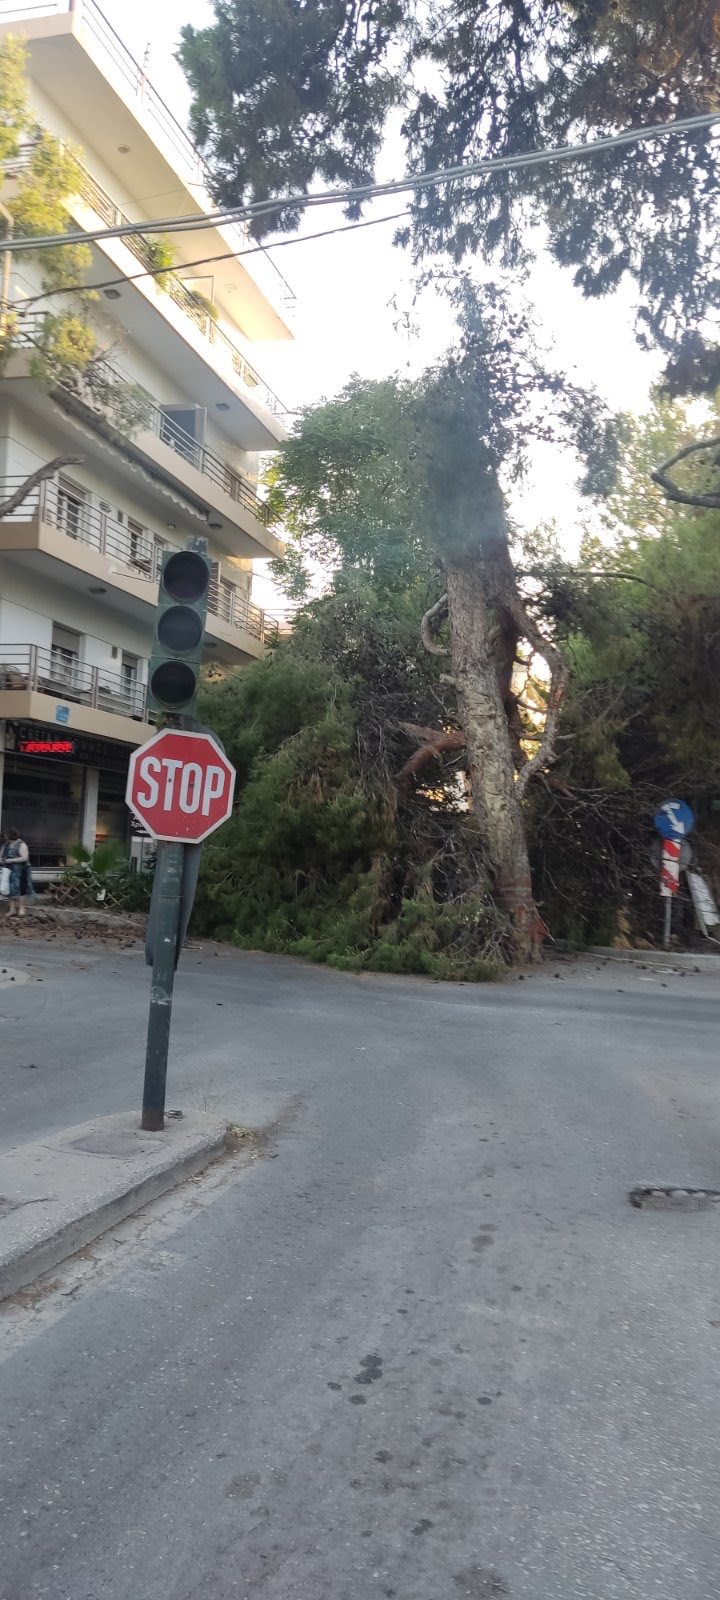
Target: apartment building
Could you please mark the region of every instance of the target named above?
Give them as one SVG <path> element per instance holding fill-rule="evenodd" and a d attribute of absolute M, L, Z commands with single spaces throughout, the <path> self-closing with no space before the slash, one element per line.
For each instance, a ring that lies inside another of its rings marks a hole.
<path fill-rule="evenodd" d="M 232 255 L 249 244 L 240 229 L 216 226 L 203 162 L 178 120 L 93 0 L 17 5 L 0 0 L 0 34 L 21 37 L 27 47 L 31 103 L 38 123 L 81 153 L 81 172 L 70 212 L 83 230 L 185 214 L 199 217 L 199 231 L 173 237 L 174 271 L 164 278 L 135 276 L 154 261 L 152 238 L 117 239 L 95 246 L 88 282 L 102 287 L 89 317 L 103 347 L 102 383 L 132 414 L 109 421 L 105 405 L 56 387 L 50 394 L 30 374 L 42 310 L 25 306 L 40 284 L 31 256 L 10 262 L 10 295 L 18 321 L 18 345 L 0 377 L 0 500 L 4 501 L 35 468 L 62 455 L 79 459 L 36 488 L 0 526 L 0 827 L 18 826 L 41 873 L 62 866 L 72 846 L 114 839 L 131 844 L 123 796 L 129 753 L 152 733 L 146 710 L 146 675 L 161 553 L 198 533 L 208 539 L 213 568 L 205 658 L 225 670 L 262 656 L 277 626 L 251 599 L 252 563 L 278 553 L 258 491 L 259 462 L 285 437 L 284 408 L 260 377 L 251 353 L 254 343 L 291 338 L 291 299 L 287 283 L 266 254 Z M 1 201 L 12 216 L 12 196 L 25 152 L 3 174 Z"/>

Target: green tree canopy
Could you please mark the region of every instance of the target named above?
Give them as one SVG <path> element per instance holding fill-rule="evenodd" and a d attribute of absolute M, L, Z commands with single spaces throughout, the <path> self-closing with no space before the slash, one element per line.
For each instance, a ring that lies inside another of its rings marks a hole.
<path fill-rule="evenodd" d="M 280 571 L 297 573 L 296 549 L 313 564 L 359 568 L 402 585 L 419 564 L 436 572 L 444 560 L 471 558 L 506 537 L 501 494 L 526 472 L 534 442 L 553 442 L 575 449 L 581 469 L 580 487 L 590 495 L 602 494 L 614 484 L 621 442 L 618 425 L 594 395 L 548 363 L 536 343 L 532 315 L 523 307 L 512 308 L 504 292 L 489 288 L 479 295 L 464 281 L 454 295 L 459 321 L 459 339 L 453 351 L 417 379 L 351 380 L 339 397 L 307 410 L 295 432 L 278 453 L 271 474 L 270 511 L 290 535 L 291 543 Z"/>
<path fill-rule="evenodd" d="M 399 491 L 392 515 L 396 560 L 376 560 L 376 537 L 352 533 L 352 519 L 323 527 L 334 548 L 334 575 L 327 594 L 303 608 L 291 640 L 266 661 L 208 689 L 202 713 L 217 728 L 241 773 L 238 816 L 207 846 L 196 926 L 252 947 L 290 950 L 339 965 L 467 977 L 490 975 L 510 949 L 507 925 L 493 906 L 485 842 L 465 798 L 462 777 L 468 763 L 459 728 L 457 691 L 440 659 L 417 649 L 418 622 L 437 589 L 437 575 L 427 547 L 400 513 L 405 496 Z M 526 811 L 536 899 L 552 935 L 595 944 L 624 934 L 651 940 L 659 935 L 657 871 L 651 856 L 653 811 L 672 792 L 690 800 L 698 818 L 696 849 L 702 866 L 720 890 L 720 511 L 669 506 L 650 476 L 654 464 L 693 433 L 685 407 L 664 400 L 636 424 L 627 424 L 619 483 L 599 527 L 585 537 L 579 561 L 570 565 L 546 531 L 525 539 L 519 562 L 534 612 L 561 643 L 571 668 L 554 767 L 529 790 Z M 528 656 L 515 680 L 524 735 L 532 737 L 547 694 L 547 680 Z M 447 736 L 427 744 L 433 728 Z M 324 415 L 326 450 L 331 417 Z"/>
<path fill-rule="evenodd" d="M 647 415 L 628 426 L 618 485 L 608 503 L 602 529 L 585 537 L 579 563 L 571 565 L 547 547 L 541 560 L 531 559 L 547 614 L 552 616 L 570 666 L 570 683 L 561 721 L 557 763 L 543 785 L 531 795 L 530 828 L 536 887 L 544 912 L 555 932 L 598 941 L 613 933 L 621 916 L 629 933 L 652 937 L 657 931 L 657 872 L 651 858 L 652 816 L 659 802 L 676 792 L 690 801 L 698 819 L 697 844 L 701 863 L 720 890 L 720 831 L 715 805 L 720 799 L 720 512 L 670 504 L 651 478 L 655 465 L 694 435 L 686 407 L 662 398 Z"/>
<path fill-rule="evenodd" d="M 448 0 L 430 7 L 408 0 L 336 0 L 310 6 L 303 0 L 215 0 L 215 21 L 205 28 L 184 27 L 179 55 L 193 93 L 193 127 L 214 165 L 216 197 L 225 205 L 307 194 L 318 181 L 352 185 L 371 180 L 391 108 L 400 103 L 406 167 L 416 173 L 603 136 L 633 126 L 652 125 L 717 108 L 720 98 L 720 27 L 716 5 L 674 0 L 565 0 Z M 718 363 L 707 347 L 703 321 L 714 313 L 718 226 L 718 143 L 709 132 L 666 136 L 591 158 L 417 192 L 402 238 L 422 262 L 445 250 L 457 264 L 476 253 L 516 271 L 532 250 L 546 244 L 587 296 L 606 295 L 628 274 L 637 287 L 637 338 L 664 350 L 678 388 L 718 380 Z M 298 225 L 300 207 L 287 205 L 255 221 L 257 235 Z"/>
<path fill-rule="evenodd" d="M 79 169 L 76 153 L 37 125 L 29 105 L 26 72 L 26 52 L 21 42 L 11 36 L 0 42 L 0 162 L 5 182 L 5 205 L 12 219 L 12 233 L 17 239 L 50 234 L 59 234 L 69 228 L 71 221 L 67 198 L 79 189 Z M 73 305 L 56 311 L 40 298 L 43 320 L 33 349 L 32 375 L 49 385 L 58 377 L 73 376 L 86 367 L 96 351 L 96 340 L 87 324 L 87 309 L 94 296 L 88 291 L 74 297 Z M 51 294 L 61 287 L 82 288 L 92 257 L 90 248 L 82 243 L 38 251 L 33 257 L 39 267 L 41 292 Z M 1 355 L 6 360 L 16 341 L 17 323 L 14 314 L 5 317 Z M 18 243 L 13 249 L 13 258 L 23 260 L 23 249 Z M 11 226 L 6 216 L 0 220 L 4 233 Z"/>
<path fill-rule="evenodd" d="M 206 846 L 193 924 L 201 932 L 232 939 L 243 947 L 294 952 L 344 969 L 409 972 L 474 980 L 499 974 L 510 947 L 508 927 L 492 902 L 482 842 L 470 811 L 457 805 L 460 788 L 455 767 L 439 759 L 428 786 L 404 780 L 401 772 L 414 745 L 405 727 L 436 718 L 443 694 L 436 661 L 417 653 L 417 629 L 428 595 L 421 569 L 411 578 L 409 564 L 403 589 L 394 573 L 386 589 L 383 577 L 338 572 L 332 593 L 310 604 L 298 618 L 292 638 L 266 660 L 206 689 L 201 712 L 220 734 L 240 773 L 239 803 L 233 819 Z"/>
<path fill-rule="evenodd" d="M 333 568 L 346 585 L 354 575 L 401 590 L 420 572 L 428 577 L 431 597 L 419 629 L 425 651 L 443 657 L 454 692 L 452 713 L 438 700 L 436 716 L 425 727 L 428 755 L 450 731 L 466 745 L 472 799 L 500 906 L 514 924 L 519 950 L 526 956 L 538 945 L 542 931 L 534 911 L 521 799 L 530 778 L 552 760 L 554 734 L 566 671 L 549 633 L 544 633 L 523 596 L 513 566 L 503 494 L 508 484 L 523 472 L 534 439 L 572 442 L 585 460 L 587 488 L 598 489 L 612 464 L 618 444 L 615 427 L 593 398 L 546 364 L 535 345 L 531 320 L 494 289 L 478 298 L 465 283 L 457 295 L 461 331 L 457 346 L 439 365 L 414 381 L 352 382 L 338 399 L 308 412 L 277 460 L 271 506 L 292 537 L 285 565 L 296 590 L 302 590 L 303 562 Z M 547 662 L 550 674 L 545 728 L 530 752 L 513 680 L 526 640 Z"/>

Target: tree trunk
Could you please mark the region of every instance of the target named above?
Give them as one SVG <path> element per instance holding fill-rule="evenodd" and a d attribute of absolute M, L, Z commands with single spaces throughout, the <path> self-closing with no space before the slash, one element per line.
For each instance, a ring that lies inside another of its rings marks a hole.
<path fill-rule="evenodd" d="M 503 690 L 508 691 L 498 674 L 498 649 L 503 650 L 502 624 L 490 609 L 494 599 L 485 591 L 490 575 L 479 550 L 475 555 L 445 563 L 450 630 L 452 673 L 457 689 L 459 717 L 465 735 L 474 809 L 485 841 L 496 898 L 512 922 L 516 955 L 521 960 L 533 959 L 539 952 L 541 926 L 533 898 L 524 822 L 516 785 L 511 738 Z"/>

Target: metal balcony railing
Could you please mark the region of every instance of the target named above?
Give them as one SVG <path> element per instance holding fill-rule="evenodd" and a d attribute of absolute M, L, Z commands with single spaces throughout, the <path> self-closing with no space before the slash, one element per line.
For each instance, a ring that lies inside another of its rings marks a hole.
<path fill-rule="evenodd" d="M 6 521 L 25 524 L 37 519 L 95 550 L 127 569 L 127 574 L 153 583 L 157 581 L 164 551 L 182 548 L 143 527 L 134 527 L 132 518 L 121 520 L 92 499 L 72 494 L 54 478 L 35 487 Z M 231 626 L 267 643 L 275 642 L 278 634 L 277 620 L 251 602 L 247 595 L 226 580 L 220 578 L 215 568 L 209 591 L 208 611 Z M 23 484 L 22 476 L 0 480 L 0 503 L 6 500 Z"/>
<path fill-rule="evenodd" d="M 248 633 L 262 642 L 271 644 L 277 642 L 279 629 L 277 619 L 252 603 L 246 594 L 232 585 L 226 583 L 215 576 L 210 583 L 208 611 L 228 623 L 231 627 Z"/>
<path fill-rule="evenodd" d="M 273 415 L 280 417 L 286 414 L 286 407 L 254 369 L 241 350 L 172 269 L 156 277 L 157 284 L 191 320 L 209 342 L 218 348 L 229 361 L 235 374 L 241 382 Z M 80 195 L 108 227 L 126 224 L 129 219 L 85 167 L 79 164 L 81 174 Z M 156 270 L 157 259 L 150 239 L 139 235 L 128 236 L 122 241 L 142 264 L 152 272 Z M 182 264 L 178 263 L 178 270 L 182 270 Z"/>
<path fill-rule="evenodd" d="M 193 185 L 201 184 L 208 192 L 212 193 L 211 174 L 208 164 L 154 86 L 144 67 L 137 61 L 94 0 L 26 0 L 25 4 L 12 0 L 0 0 L 0 22 L 25 21 L 74 12 L 106 59 L 138 102 L 148 123 L 160 134 L 162 141 L 169 146 L 185 175 Z M 274 260 L 264 251 L 264 257 L 278 283 L 278 295 L 290 313 L 295 303 L 295 294 Z M 225 231 L 236 242 L 238 250 L 249 242 L 248 232 L 239 225 L 230 225 Z"/>
<path fill-rule="evenodd" d="M 145 715 L 146 697 L 145 687 L 130 674 L 118 674 L 103 668 L 85 664 L 67 650 L 42 647 L 34 644 L 0 644 L 0 690 L 32 690 L 64 700 L 82 704 L 124 717 L 143 720 Z"/>
<path fill-rule="evenodd" d="M 180 426 L 172 415 L 142 386 L 108 362 L 94 363 L 98 377 L 102 373 L 110 389 L 117 387 L 118 392 L 131 392 L 137 394 L 140 419 L 137 425 L 138 430 L 146 427 L 193 467 L 220 487 L 233 500 L 247 509 L 265 526 L 269 521 L 267 508 L 250 483 L 213 451 L 196 440 Z M 45 318 L 42 312 L 23 313 L 21 304 L 13 308 L 18 321 L 14 337 L 18 345 L 31 348 L 41 348 Z M 70 393 L 76 393 L 93 409 L 100 411 L 101 407 L 93 401 L 92 394 L 66 386 Z"/>

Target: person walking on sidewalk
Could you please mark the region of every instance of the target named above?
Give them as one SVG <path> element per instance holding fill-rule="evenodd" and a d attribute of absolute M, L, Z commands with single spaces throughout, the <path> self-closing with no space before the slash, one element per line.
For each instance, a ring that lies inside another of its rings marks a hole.
<path fill-rule="evenodd" d="M 9 916 L 17 915 L 25 916 L 25 901 L 30 891 L 31 885 L 30 863 L 28 846 L 20 837 L 17 829 L 10 828 L 0 856 L 0 865 L 9 869 Z"/>

